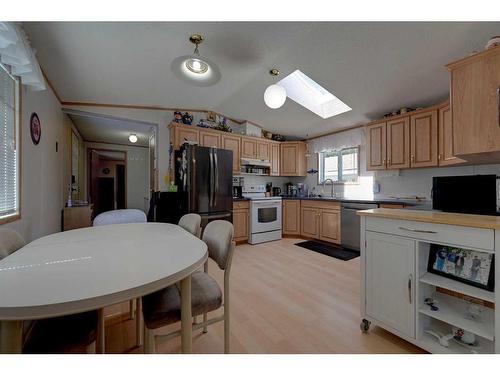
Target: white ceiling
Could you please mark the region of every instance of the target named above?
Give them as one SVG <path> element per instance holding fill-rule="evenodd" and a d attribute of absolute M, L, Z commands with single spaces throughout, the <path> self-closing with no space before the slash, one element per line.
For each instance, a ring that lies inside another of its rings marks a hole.
<path fill-rule="evenodd" d="M 326 23 L 298 22 L 215 22 L 85 23 L 55 22 L 29 23 L 24 25 L 38 53 L 40 63 L 63 100 L 173 107 L 211 109 L 232 117 L 253 121 L 272 131 L 300 137 L 309 137 L 369 121 L 398 108 L 408 106 L 424 106 L 445 99 L 448 94 L 448 74 L 444 64 L 482 49 L 490 37 L 499 33 L 500 23 L 450 23 L 330 22 Z M 324 120 L 289 99 L 281 109 L 273 110 L 266 107 L 263 100 L 263 91 L 274 79 L 267 73 L 271 67 L 280 68 L 283 77 L 298 68 L 350 106 L 352 111 Z M 170 63 L 175 57 L 193 52 L 187 37 L 193 33 L 202 33 L 206 38 L 199 51 L 217 63 L 223 76 L 219 84 L 206 88 L 191 86 L 177 79 L 170 69 Z"/>
<path fill-rule="evenodd" d="M 132 121 L 125 119 L 116 118 L 79 111 L 65 110 L 65 112 L 71 119 L 85 141 L 92 142 L 100 142 L 127 145 L 128 146 L 139 146 L 148 147 L 150 135 L 154 132 L 155 127 L 151 124 Z M 138 140 L 135 144 L 129 143 L 128 136 L 133 133 L 137 135 Z"/>

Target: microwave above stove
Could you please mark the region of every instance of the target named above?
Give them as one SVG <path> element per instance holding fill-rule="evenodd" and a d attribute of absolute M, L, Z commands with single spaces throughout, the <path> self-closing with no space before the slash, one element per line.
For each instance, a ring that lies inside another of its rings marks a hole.
<path fill-rule="evenodd" d="M 442 177 L 433 177 L 432 198 L 433 209 L 448 212 L 487 215 L 497 215 L 497 175 L 488 175 L 448 176 Z"/>

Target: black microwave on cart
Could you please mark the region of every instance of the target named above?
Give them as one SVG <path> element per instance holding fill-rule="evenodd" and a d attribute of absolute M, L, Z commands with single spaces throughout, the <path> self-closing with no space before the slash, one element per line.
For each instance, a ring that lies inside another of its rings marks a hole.
<path fill-rule="evenodd" d="M 497 176 L 492 173 L 487 175 L 448 176 L 440 177 L 433 177 L 432 198 L 432 209 L 439 210 L 446 212 L 486 215 L 498 215 L 497 200 Z"/>

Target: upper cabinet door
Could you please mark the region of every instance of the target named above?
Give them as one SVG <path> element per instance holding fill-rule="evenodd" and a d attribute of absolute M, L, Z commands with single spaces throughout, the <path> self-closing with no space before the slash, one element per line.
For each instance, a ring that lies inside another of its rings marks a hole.
<path fill-rule="evenodd" d="M 451 72 L 451 91 L 450 95 L 452 115 L 454 153 L 461 158 L 482 161 L 494 161 L 499 160 L 500 142 L 500 48 L 496 47 L 447 65 Z M 473 154 L 489 153 L 496 152 L 496 160 L 491 157 L 494 155 L 478 155 L 474 158 Z"/>
<path fill-rule="evenodd" d="M 280 174 L 280 144 L 278 143 L 272 143 L 270 144 L 271 156 L 271 166 L 270 175 L 277 176 L 281 175 Z"/>
<path fill-rule="evenodd" d="M 280 162 L 280 176 L 306 176 L 306 159 L 305 154 L 306 150 L 306 146 L 304 142 L 282 142 L 280 145 L 280 151 L 281 155 Z"/>
<path fill-rule="evenodd" d="M 457 164 L 465 162 L 463 160 L 454 156 L 453 138 L 453 134 L 452 117 L 451 110 L 449 105 L 439 108 L 439 117 L 438 121 L 439 127 L 439 149 L 438 160 L 439 166 L 444 166 Z"/>
<path fill-rule="evenodd" d="M 266 161 L 270 161 L 270 142 L 266 141 L 257 141 L 257 159 L 266 160 Z"/>
<path fill-rule="evenodd" d="M 242 137 L 241 143 L 242 147 L 241 152 L 241 157 L 244 158 L 257 158 L 257 141 L 253 139 L 243 138 Z"/>
<path fill-rule="evenodd" d="M 219 148 L 221 148 L 221 138 L 220 134 L 212 133 L 214 132 L 204 131 L 200 131 L 200 140 L 201 146 Z"/>
<path fill-rule="evenodd" d="M 380 123 L 376 124 L 367 126 L 366 130 L 367 136 L 367 170 L 377 170 L 386 169 L 386 123 Z"/>
<path fill-rule="evenodd" d="M 182 144 L 187 140 L 188 141 L 194 141 L 199 143 L 199 130 L 190 127 L 176 126 L 174 129 L 174 139 L 173 146 L 174 144 L 174 149 L 179 149 Z"/>
<path fill-rule="evenodd" d="M 391 120 L 386 123 L 387 139 L 387 169 L 395 169 L 410 168 L 410 121 L 409 117 L 403 117 L 395 120 Z"/>
<path fill-rule="evenodd" d="M 429 167 L 438 165 L 438 115 L 437 110 L 432 110 L 425 112 L 410 116 L 410 141 L 411 145 L 410 149 L 411 153 L 410 158 L 410 167 Z"/>
<path fill-rule="evenodd" d="M 241 137 L 232 135 L 222 135 L 222 148 L 233 151 L 233 174 L 239 174 L 241 170 L 240 164 L 241 146 Z"/>

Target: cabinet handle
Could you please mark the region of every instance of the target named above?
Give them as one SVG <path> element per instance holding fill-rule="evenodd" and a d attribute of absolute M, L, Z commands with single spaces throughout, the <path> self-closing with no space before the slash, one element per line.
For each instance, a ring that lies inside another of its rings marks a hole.
<path fill-rule="evenodd" d="M 386 165 L 386 160 L 384 157 L 383 161 L 383 165 Z"/>
<path fill-rule="evenodd" d="M 441 160 L 442 156 L 441 154 L 438 154 L 438 160 Z"/>
<path fill-rule="evenodd" d="M 421 233 L 433 234 L 437 234 L 437 232 L 435 231 L 427 230 L 417 229 L 401 227 L 398 227 L 398 229 L 406 231 Z"/>
<path fill-rule="evenodd" d="M 410 274 L 408 280 L 408 291 L 409 303 L 412 304 L 412 290 L 413 278 L 412 274 Z"/>
<path fill-rule="evenodd" d="M 392 164 L 391 163 L 391 159 L 389 157 L 388 159 L 388 165 Z"/>

